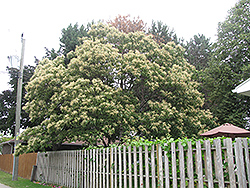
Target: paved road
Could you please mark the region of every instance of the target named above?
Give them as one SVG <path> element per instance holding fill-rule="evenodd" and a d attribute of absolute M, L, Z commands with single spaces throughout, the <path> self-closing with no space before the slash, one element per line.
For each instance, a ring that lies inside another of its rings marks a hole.
<path fill-rule="evenodd" d="M 0 188 L 11 188 L 11 187 L 4 185 L 0 183 Z"/>

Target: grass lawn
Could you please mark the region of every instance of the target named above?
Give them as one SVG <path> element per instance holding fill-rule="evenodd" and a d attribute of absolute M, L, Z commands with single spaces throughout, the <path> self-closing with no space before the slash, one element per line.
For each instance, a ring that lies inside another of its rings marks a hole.
<path fill-rule="evenodd" d="M 49 188 L 51 186 L 42 185 L 34 183 L 27 179 L 25 179 L 18 177 L 18 181 L 12 181 L 12 175 L 4 172 L 0 171 L 0 183 L 3 184 L 4 184 L 13 188 L 28 188 L 26 187 L 35 188 L 41 188 L 41 187 L 45 188 L 45 187 Z M 56 185 L 55 187 L 57 187 Z"/>

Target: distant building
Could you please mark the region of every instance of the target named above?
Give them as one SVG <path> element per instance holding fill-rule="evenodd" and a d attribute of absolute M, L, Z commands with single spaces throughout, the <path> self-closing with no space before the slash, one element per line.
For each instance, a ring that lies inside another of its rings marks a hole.
<path fill-rule="evenodd" d="M 73 150 L 82 149 L 83 147 L 83 142 L 79 141 L 75 142 L 70 142 L 72 143 L 65 142 L 60 146 L 58 150 Z M 2 154 L 10 154 L 14 153 L 14 148 L 15 140 L 13 139 L 2 143 L 0 143 L 0 146 L 2 146 Z M 48 148 L 48 151 L 52 150 Z M 20 142 L 22 143 L 21 140 Z"/>

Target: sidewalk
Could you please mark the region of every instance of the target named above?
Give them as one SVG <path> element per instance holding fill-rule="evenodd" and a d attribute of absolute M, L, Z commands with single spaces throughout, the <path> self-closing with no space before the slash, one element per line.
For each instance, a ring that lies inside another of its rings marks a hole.
<path fill-rule="evenodd" d="M 4 185 L 0 183 L 0 188 L 11 188 L 11 187 Z"/>

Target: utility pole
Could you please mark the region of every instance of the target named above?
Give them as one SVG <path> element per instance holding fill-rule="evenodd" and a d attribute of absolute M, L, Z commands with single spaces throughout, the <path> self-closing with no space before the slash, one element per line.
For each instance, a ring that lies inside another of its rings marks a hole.
<path fill-rule="evenodd" d="M 19 142 L 18 137 L 20 133 L 20 126 L 21 108 L 22 90 L 23 72 L 24 53 L 25 45 L 25 39 L 23 39 L 23 33 L 21 36 L 22 47 L 21 54 L 20 66 L 18 74 L 18 79 L 17 92 L 16 109 L 16 119 L 15 136 L 15 147 L 17 146 Z M 12 181 L 17 181 L 18 179 L 18 171 L 19 157 L 14 155 L 13 164 Z M 14 151 L 16 150 L 15 148 Z"/>

